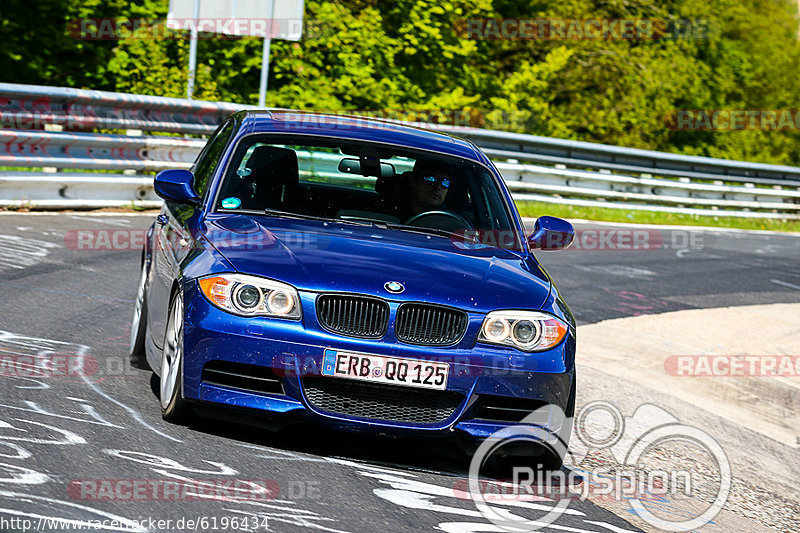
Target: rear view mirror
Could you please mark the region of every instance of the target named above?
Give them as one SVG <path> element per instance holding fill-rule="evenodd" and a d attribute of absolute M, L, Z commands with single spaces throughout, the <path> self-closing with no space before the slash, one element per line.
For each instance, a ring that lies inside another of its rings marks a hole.
<path fill-rule="evenodd" d="M 535 223 L 533 232 L 528 239 L 528 243 L 531 249 L 548 250 L 560 250 L 569 247 L 574 238 L 574 227 L 568 222 L 559 218 L 548 216 L 542 216 L 537 219 Z"/>
<path fill-rule="evenodd" d="M 391 178 L 395 176 L 395 168 L 392 164 L 381 162 L 380 165 L 380 176 L 376 176 L 377 172 L 372 171 L 369 169 L 363 169 L 360 160 L 356 158 L 344 158 L 339 162 L 338 169 L 340 172 L 359 175 L 387 178 Z"/>

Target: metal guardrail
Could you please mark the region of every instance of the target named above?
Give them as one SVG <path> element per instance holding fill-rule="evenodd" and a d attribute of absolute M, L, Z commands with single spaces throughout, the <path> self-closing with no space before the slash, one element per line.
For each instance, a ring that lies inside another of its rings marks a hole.
<path fill-rule="evenodd" d="M 0 130 L 0 165 L 12 167 L 51 167 L 75 169 L 156 171 L 168 168 L 189 168 L 205 143 L 201 140 L 161 137 L 135 137 L 123 135 Z"/>
<path fill-rule="evenodd" d="M 608 145 L 472 128 L 459 128 L 457 133 L 472 140 L 494 159 L 510 159 L 583 168 L 603 169 L 631 174 L 643 174 L 680 177 L 707 181 L 714 180 L 769 185 L 785 185 L 800 188 L 800 167 L 767 164 L 676 154 Z"/>
<path fill-rule="evenodd" d="M 158 208 L 163 201 L 154 194 L 152 177 L 116 174 L 54 173 L 28 172 L 1 172 L 0 177 L 0 207 L 16 207 L 46 209 L 79 209 L 129 206 L 133 205 L 143 208 Z"/>
<path fill-rule="evenodd" d="M 49 208 L 156 203 L 150 178 L 130 176 L 129 172 L 151 172 L 167 168 L 188 168 L 204 144 L 204 140 L 159 136 L 136 136 L 81 132 L 98 129 L 121 129 L 208 135 L 230 113 L 250 106 L 85 90 L 0 83 L 0 124 L 13 129 L 0 129 L 0 167 L 123 171 L 127 174 L 50 174 L 22 172 L 0 173 L 0 205 Z M 493 158 L 516 199 L 637 210 L 667 211 L 703 215 L 772 218 L 800 218 L 800 168 L 690 156 L 496 131 L 429 124 L 421 125 L 469 138 Z M 67 131 L 43 131 L 50 124 Z"/>
<path fill-rule="evenodd" d="M 43 129 L 46 124 L 55 124 L 69 131 L 89 131 L 97 129 L 134 129 L 157 132 L 172 132 L 186 134 L 210 134 L 230 114 L 247 106 L 230 103 L 213 102 L 68 88 L 4 83 L 0 83 L 0 113 L 3 125 L 17 129 Z"/>

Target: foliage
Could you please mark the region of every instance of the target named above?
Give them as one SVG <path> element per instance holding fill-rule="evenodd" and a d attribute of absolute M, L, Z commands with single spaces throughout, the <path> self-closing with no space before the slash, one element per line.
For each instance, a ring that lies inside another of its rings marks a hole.
<path fill-rule="evenodd" d="M 306 36 L 301 42 L 273 41 L 267 105 L 339 112 L 377 110 L 381 113 L 444 110 L 444 116 L 469 116 L 472 125 L 550 136 L 690 154 L 800 165 L 797 131 L 673 131 L 666 118 L 677 109 L 796 109 L 797 73 L 800 67 L 796 2 L 760 0 L 616 0 L 608 2 L 569 0 L 553 3 L 540 0 L 393 0 L 306 0 L 305 9 Z M 0 70 L 4 81 L 80 87 L 179 97 L 185 96 L 189 44 L 187 32 L 144 28 L 111 40 L 78 40 L 68 30 L 70 22 L 87 18 L 164 19 L 168 0 L 37 0 L 37 10 L 21 0 L 5 0 L 0 6 L 0 31 L 5 45 L 0 49 Z M 694 30 L 707 28 L 709 33 L 669 39 L 469 39 L 464 29 L 468 19 L 639 19 L 695 22 Z M 262 39 L 206 35 L 198 43 L 196 98 L 256 104 L 260 74 Z"/>

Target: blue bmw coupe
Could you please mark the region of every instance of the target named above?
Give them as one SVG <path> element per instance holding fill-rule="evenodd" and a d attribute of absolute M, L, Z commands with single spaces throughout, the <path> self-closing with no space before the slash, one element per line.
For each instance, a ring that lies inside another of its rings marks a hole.
<path fill-rule="evenodd" d="M 166 202 L 147 234 L 131 332 L 131 361 L 134 366 L 153 369 L 159 377 L 162 418 L 179 423 L 204 408 L 253 414 L 281 425 L 297 422 L 323 424 L 340 430 L 478 442 L 505 427 L 517 424 L 538 407 L 556 405 L 571 418 L 575 399 L 575 321 L 552 281 L 533 254 L 534 250 L 566 248 L 573 238 L 572 226 L 561 219 L 541 216 L 528 237 L 503 179 L 488 157 L 471 142 L 445 134 L 364 118 L 285 112 L 243 111 L 230 116 L 210 138 L 191 170 L 164 170 L 155 177 L 154 189 Z M 553 433 L 564 433 L 561 422 L 545 422 Z"/>

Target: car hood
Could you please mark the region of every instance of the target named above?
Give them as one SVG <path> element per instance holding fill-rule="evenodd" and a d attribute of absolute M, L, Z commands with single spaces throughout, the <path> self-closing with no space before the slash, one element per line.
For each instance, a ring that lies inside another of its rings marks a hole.
<path fill-rule="evenodd" d="M 497 249 L 466 249 L 443 237 L 375 227 L 353 225 L 330 221 L 227 215 L 206 219 L 201 235 L 226 258 L 238 272 L 257 275 L 289 283 L 301 290 L 320 292 L 329 291 L 362 293 L 399 301 L 425 301 L 481 312 L 501 308 L 540 309 L 550 292 L 550 279 L 535 260 L 524 261 L 519 254 Z M 405 288 L 403 294 L 391 295 L 383 286 L 390 281 L 401 282 Z"/>

